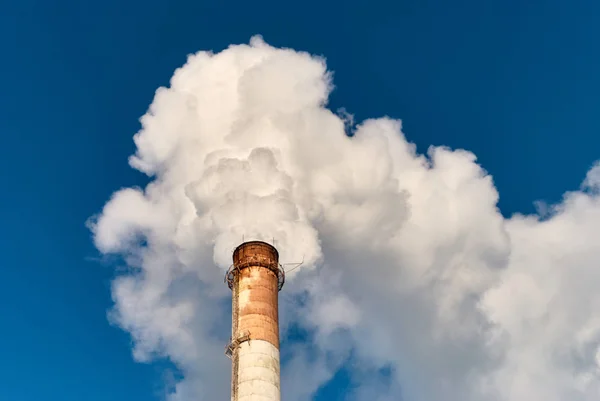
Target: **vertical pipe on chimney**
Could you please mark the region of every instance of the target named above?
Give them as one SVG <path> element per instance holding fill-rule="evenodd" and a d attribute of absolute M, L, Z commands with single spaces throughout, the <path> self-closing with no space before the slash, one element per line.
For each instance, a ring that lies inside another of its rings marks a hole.
<path fill-rule="evenodd" d="M 280 401 L 279 325 L 278 320 L 278 292 L 283 284 L 284 273 L 279 264 L 277 250 L 269 244 L 258 241 L 244 242 L 234 251 L 232 268 L 227 273 L 226 280 L 232 290 L 232 336 L 228 351 L 232 360 L 232 374 L 231 401 Z"/>

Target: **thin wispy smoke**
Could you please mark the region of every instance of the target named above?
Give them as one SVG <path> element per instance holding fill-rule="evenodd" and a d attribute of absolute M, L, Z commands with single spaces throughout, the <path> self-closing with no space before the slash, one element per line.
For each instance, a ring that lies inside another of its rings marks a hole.
<path fill-rule="evenodd" d="M 234 247 L 244 239 L 275 240 L 284 261 L 305 261 L 303 267 L 294 271 L 282 294 L 282 337 L 302 331 L 307 341 L 289 342 L 282 349 L 284 399 L 307 400 L 344 365 L 355 381 L 347 396 L 354 400 L 461 401 L 591 401 L 600 398 L 600 292 L 596 291 L 600 278 L 600 164 L 591 169 L 578 191 L 566 193 L 561 203 L 547 207 L 544 217 L 518 215 L 506 220 L 497 209 L 498 195 L 491 179 L 469 151 L 433 147 L 421 156 L 402 134 L 400 121 L 384 118 L 359 122 L 350 138 L 345 133 L 354 118 L 345 111 L 334 113 L 326 107 L 332 84 L 324 59 L 290 49 L 276 49 L 255 36 L 248 45 L 233 46 L 219 53 L 199 52 L 173 75 L 169 88 L 159 88 L 135 138 L 137 153 L 129 159 L 131 166 L 153 177 L 146 189 L 124 189 L 115 193 L 92 225 L 96 247 L 103 253 L 122 254 L 133 269 L 115 280 L 112 289 L 115 305 L 110 317 L 134 337 L 134 357 L 142 362 L 166 355 L 181 369 L 183 376 L 169 397 L 181 401 L 225 399 L 228 395 L 230 366 L 222 351 L 230 325 L 227 302 L 231 294 L 222 281 Z"/>

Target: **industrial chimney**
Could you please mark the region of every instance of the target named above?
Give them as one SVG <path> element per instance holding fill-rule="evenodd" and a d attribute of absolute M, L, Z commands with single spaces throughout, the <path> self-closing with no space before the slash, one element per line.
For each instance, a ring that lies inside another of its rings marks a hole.
<path fill-rule="evenodd" d="M 270 244 L 258 240 L 240 244 L 233 253 L 233 264 L 227 273 L 225 279 L 232 292 L 232 336 L 225 352 L 232 359 L 231 401 L 280 401 L 279 324 L 278 319 L 278 291 L 282 288 L 285 277 L 283 269 L 279 263 L 278 251 Z"/>

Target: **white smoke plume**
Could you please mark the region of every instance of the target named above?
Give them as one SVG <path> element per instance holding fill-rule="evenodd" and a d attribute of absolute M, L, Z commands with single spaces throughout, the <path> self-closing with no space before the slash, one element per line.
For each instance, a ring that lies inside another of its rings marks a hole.
<path fill-rule="evenodd" d="M 180 368 L 184 377 L 169 397 L 178 401 L 227 399 L 229 391 L 230 364 L 223 352 L 230 325 L 228 287 L 222 283 L 224 271 L 231 262 L 231 250 L 245 239 L 275 240 L 283 262 L 306 261 L 302 267 L 292 272 L 282 294 L 283 394 L 285 400 L 307 400 L 343 366 L 351 372 L 353 384 L 346 397 L 353 400 L 460 401 L 588 401 L 600 399 L 600 163 L 591 169 L 579 190 L 567 193 L 560 204 L 548 206 L 546 215 L 502 217 L 497 208 L 498 194 L 489 175 L 477 163 L 473 153 L 434 146 L 421 156 L 402 134 L 400 121 L 384 118 L 365 121 L 356 126 L 351 137 L 344 130 L 353 120 L 348 114 L 336 115 L 326 107 L 333 80 L 323 59 L 289 49 L 274 48 L 255 36 L 248 45 L 235 45 L 219 53 L 199 52 L 173 75 L 169 88 L 159 88 L 136 136 L 137 154 L 130 159 L 131 166 L 153 177 L 148 187 L 123 189 L 115 193 L 92 225 L 96 247 L 103 253 L 122 255 L 131 269 L 113 282 L 114 309 L 110 317 L 133 336 L 135 359 L 145 361 L 166 356 Z M 299 330 L 306 332 L 307 341 L 286 343 L 285 337 Z"/>

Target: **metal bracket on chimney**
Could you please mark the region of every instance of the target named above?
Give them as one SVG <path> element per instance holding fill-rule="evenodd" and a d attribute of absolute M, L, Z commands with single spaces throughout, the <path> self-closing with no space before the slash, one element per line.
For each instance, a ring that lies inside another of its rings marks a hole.
<path fill-rule="evenodd" d="M 241 333 L 240 332 L 236 339 L 230 338 L 230 343 L 226 346 L 225 351 L 225 355 L 229 358 L 231 359 L 234 350 L 242 343 L 250 340 L 250 333 L 247 331 L 245 331 Z"/>

